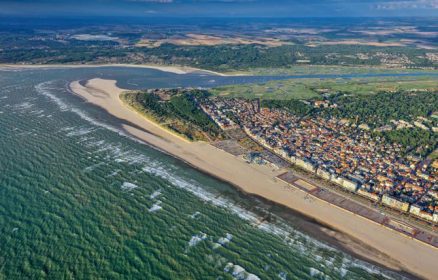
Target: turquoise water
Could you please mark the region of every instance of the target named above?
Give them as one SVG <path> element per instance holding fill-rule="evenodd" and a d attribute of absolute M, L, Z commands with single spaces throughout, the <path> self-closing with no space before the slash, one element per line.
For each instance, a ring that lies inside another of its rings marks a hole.
<path fill-rule="evenodd" d="M 97 108 L 85 103 L 67 91 L 68 81 L 98 76 L 118 79 L 120 85 L 145 86 L 204 86 L 209 83 L 246 82 L 254 78 L 238 78 L 230 79 L 196 75 L 177 75 L 150 70 L 117 68 L 94 69 L 64 69 L 13 71 L 0 71 L 0 279 L 88 279 L 92 278 L 113 279 L 401 279 L 400 275 L 354 258 L 298 230 L 299 218 L 290 217 L 286 220 L 274 214 L 270 215 L 272 222 L 260 222 L 261 217 L 265 216 L 269 208 L 260 201 L 243 196 L 230 186 L 207 176 L 174 159 L 139 142 L 125 134 L 116 121 Z"/>

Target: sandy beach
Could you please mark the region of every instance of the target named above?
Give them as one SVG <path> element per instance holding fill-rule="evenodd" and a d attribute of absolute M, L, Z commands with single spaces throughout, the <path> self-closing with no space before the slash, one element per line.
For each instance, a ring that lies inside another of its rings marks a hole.
<path fill-rule="evenodd" d="M 119 94 L 125 90 L 116 87 L 116 81 L 98 79 L 94 79 L 87 82 L 86 86 L 82 86 L 78 81 L 71 83 L 70 87 L 73 92 L 89 102 L 102 108 L 115 117 L 120 119 L 122 127 L 130 134 L 182 160 L 199 169 L 234 185 L 249 194 L 254 194 L 302 213 L 358 240 L 380 252 L 380 256 L 370 251 L 369 258 L 388 267 L 409 272 L 426 279 L 438 279 L 438 270 L 435 266 L 438 259 L 438 250 L 433 247 L 351 213 L 317 199 L 309 198 L 307 194 L 286 184 L 275 177 L 283 172 L 282 170 L 274 170 L 267 166 L 250 165 L 243 160 L 221 150 L 205 142 L 188 142 L 161 128 L 125 105 L 119 98 Z M 172 68 L 167 71 L 184 71 Z"/>
<path fill-rule="evenodd" d="M 222 73 L 214 71 L 191 67 L 185 66 L 167 66 L 163 65 L 141 64 L 22 64 L 24 65 L 16 64 L 0 64 L 0 68 L 9 69 L 18 69 L 45 68 L 87 68 L 110 67 L 120 67 L 143 68 L 153 69 L 157 70 L 177 74 L 186 74 L 195 72 L 200 73 L 210 74 L 220 76 L 242 76 L 246 74 L 242 73 Z"/>

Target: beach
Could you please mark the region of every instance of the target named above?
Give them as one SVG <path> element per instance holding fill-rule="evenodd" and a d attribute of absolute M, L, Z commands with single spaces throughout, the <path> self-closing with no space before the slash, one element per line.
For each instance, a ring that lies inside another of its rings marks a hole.
<path fill-rule="evenodd" d="M 309 198 L 307 194 L 275 178 L 284 171 L 274 170 L 268 166 L 250 165 L 243 160 L 216 148 L 205 142 L 188 142 L 160 127 L 134 111 L 124 104 L 119 98 L 119 94 L 125 90 L 116 87 L 116 82 L 111 80 L 92 79 L 84 87 L 77 81 L 70 84 L 71 90 L 88 102 L 100 107 L 113 116 L 119 119 L 124 130 L 139 139 L 159 149 L 176 157 L 205 172 L 232 184 L 246 193 L 256 195 L 299 212 L 352 237 L 377 250 L 382 253 L 381 257 L 375 261 L 394 269 L 405 270 L 427 279 L 435 279 L 438 273 L 434 266 L 438 257 L 438 249 L 413 239 L 349 212 L 335 207 L 317 199 Z M 181 69 L 166 69 L 170 71 L 185 71 Z"/>
<path fill-rule="evenodd" d="M 221 76 L 242 76 L 246 73 L 223 73 L 210 70 L 203 69 L 185 66 L 169 65 L 139 64 L 0 64 L 0 68 L 9 69 L 21 69 L 26 68 L 30 69 L 35 68 L 35 69 L 48 68 L 87 68 L 110 67 L 119 67 L 142 68 L 154 69 L 157 70 L 177 74 L 187 74 L 195 72 L 200 73 L 211 74 Z"/>

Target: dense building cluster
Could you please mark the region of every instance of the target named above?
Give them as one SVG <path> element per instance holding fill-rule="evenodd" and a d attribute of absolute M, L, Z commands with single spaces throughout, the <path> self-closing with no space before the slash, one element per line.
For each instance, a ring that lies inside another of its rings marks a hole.
<path fill-rule="evenodd" d="M 438 161 L 425 160 L 414 156 L 402 156 L 402 147 L 396 144 L 389 143 L 378 137 L 372 137 L 369 131 L 361 129 L 347 120 L 333 118 L 329 119 L 318 117 L 298 117 L 283 110 L 260 108 L 259 102 L 240 99 L 231 99 L 214 98 L 203 101 L 201 107 L 222 129 L 240 125 L 251 138 L 288 161 L 346 189 L 392 208 L 412 214 L 429 221 L 438 222 Z"/>

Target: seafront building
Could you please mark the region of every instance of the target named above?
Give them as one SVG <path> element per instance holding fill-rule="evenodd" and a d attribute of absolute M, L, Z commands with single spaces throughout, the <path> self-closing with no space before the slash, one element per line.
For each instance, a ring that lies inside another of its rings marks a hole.
<path fill-rule="evenodd" d="M 438 162 L 419 158 L 414 156 L 402 156 L 402 145 L 389 143 L 378 137 L 372 137 L 369 131 L 358 127 L 348 121 L 334 118 L 310 117 L 300 117 L 289 113 L 284 110 L 261 108 L 259 102 L 236 99 L 210 98 L 203 101 L 201 107 L 221 128 L 228 129 L 240 126 L 249 137 L 284 159 L 341 187 L 371 200 L 402 212 L 406 212 L 428 221 L 438 223 Z"/>

